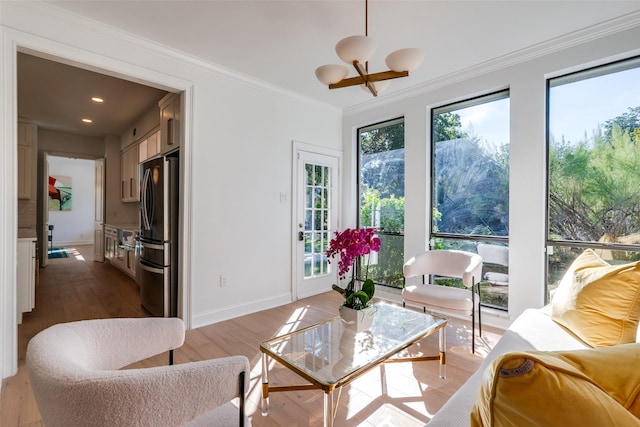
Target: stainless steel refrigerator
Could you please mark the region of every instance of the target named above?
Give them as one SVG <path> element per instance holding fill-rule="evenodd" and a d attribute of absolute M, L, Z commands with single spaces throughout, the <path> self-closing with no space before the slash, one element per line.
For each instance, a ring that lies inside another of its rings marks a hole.
<path fill-rule="evenodd" d="M 154 316 L 163 317 L 177 317 L 178 297 L 178 230 L 179 195 L 179 157 L 177 152 L 167 156 L 150 160 L 141 165 L 140 230 L 138 238 L 139 252 L 137 274 L 142 306 Z"/>

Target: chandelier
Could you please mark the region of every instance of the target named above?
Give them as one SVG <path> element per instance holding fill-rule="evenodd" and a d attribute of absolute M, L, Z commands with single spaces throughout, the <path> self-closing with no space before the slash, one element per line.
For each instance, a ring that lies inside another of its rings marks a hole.
<path fill-rule="evenodd" d="M 370 92 L 374 97 L 390 85 L 390 80 L 409 76 L 409 73 L 417 69 L 424 59 L 424 54 L 420 49 L 414 48 L 399 49 L 388 55 L 385 61 L 390 70 L 369 74 L 368 62 L 375 52 L 377 46 L 374 40 L 368 37 L 368 0 L 365 0 L 365 35 L 355 35 L 343 39 L 336 44 L 336 52 L 341 59 L 354 67 L 358 75 L 354 77 L 347 78 L 348 68 L 342 65 L 334 64 L 322 65 L 314 71 L 319 81 L 330 89 L 334 89 L 358 85 Z"/>

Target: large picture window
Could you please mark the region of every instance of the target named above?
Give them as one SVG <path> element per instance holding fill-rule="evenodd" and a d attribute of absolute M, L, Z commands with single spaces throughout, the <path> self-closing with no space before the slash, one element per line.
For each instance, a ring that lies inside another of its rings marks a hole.
<path fill-rule="evenodd" d="M 377 227 L 382 249 L 369 259 L 369 276 L 375 283 L 400 288 L 403 282 L 402 268 L 404 263 L 404 209 L 405 179 L 404 120 L 401 118 L 358 129 L 358 187 L 359 213 L 358 222 L 360 227 Z"/>
<path fill-rule="evenodd" d="M 573 260 L 587 248 L 592 248 L 609 263 L 622 263 L 640 259 L 640 58 L 635 58 L 562 76 L 548 80 L 548 185 L 547 290 L 554 289 Z"/>
<path fill-rule="evenodd" d="M 508 309 L 508 251 L 509 217 L 509 94 L 507 90 L 438 108 L 432 110 L 431 249 L 459 249 L 478 253 L 483 257 L 484 271 L 481 286 L 481 303 L 501 309 Z"/>

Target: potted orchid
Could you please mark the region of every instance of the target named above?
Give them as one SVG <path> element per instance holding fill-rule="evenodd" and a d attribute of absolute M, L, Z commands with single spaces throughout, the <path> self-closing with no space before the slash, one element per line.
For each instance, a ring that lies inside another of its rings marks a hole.
<path fill-rule="evenodd" d="M 340 293 L 345 299 L 343 307 L 359 310 L 369 307 L 375 291 L 375 286 L 373 280 L 368 277 L 369 258 L 367 261 L 367 267 L 365 271 L 364 281 L 361 286 L 358 285 L 359 281 L 356 281 L 354 261 L 359 260 L 361 256 L 366 256 L 373 252 L 379 252 L 381 243 L 379 238 L 375 236 L 376 228 L 348 228 L 343 231 L 335 233 L 335 237 L 330 241 L 330 245 L 327 254 L 330 263 L 332 258 L 339 256 L 338 267 L 338 278 L 343 279 L 351 268 L 351 279 L 345 288 L 333 284 L 332 289 Z"/>

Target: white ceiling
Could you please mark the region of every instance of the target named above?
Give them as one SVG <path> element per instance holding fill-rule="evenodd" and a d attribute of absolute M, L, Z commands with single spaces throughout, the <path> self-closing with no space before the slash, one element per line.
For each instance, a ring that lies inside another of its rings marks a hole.
<path fill-rule="evenodd" d="M 316 80 L 314 71 L 320 64 L 341 63 L 334 50 L 335 43 L 346 36 L 364 33 L 364 0 L 307 1 L 303 0 L 208 1 L 51 1 L 52 5 L 185 53 L 219 66 L 340 108 L 347 107 L 371 101 L 371 96 L 357 87 L 329 90 Z M 383 71 L 385 56 L 397 48 L 418 47 L 425 51 L 425 63 L 409 77 L 393 81 L 389 89 L 379 96 L 421 85 L 439 78 L 593 25 L 640 10 L 640 1 L 568 1 L 533 1 L 517 0 L 491 1 L 369 0 L 369 35 L 378 41 L 378 51 L 369 64 L 370 72 Z"/>
<path fill-rule="evenodd" d="M 165 91 L 127 81 L 23 53 L 19 53 L 17 66 L 18 72 L 18 116 L 33 120 L 39 127 L 73 134 L 100 137 L 108 135 L 122 135 L 134 121 L 151 108 L 165 95 Z M 93 96 L 103 97 L 104 103 L 100 104 L 90 101 Z M 82 123 L 82 118 L 89 118 L 94 121 L 90 124 Z"/>

